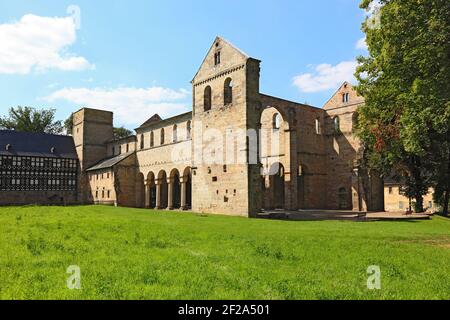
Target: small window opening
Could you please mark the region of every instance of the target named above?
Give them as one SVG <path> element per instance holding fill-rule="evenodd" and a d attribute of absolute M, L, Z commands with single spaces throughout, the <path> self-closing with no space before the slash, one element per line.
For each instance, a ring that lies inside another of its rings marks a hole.
<path fill-rule="evenodd" d="M 224 86 L 224 105 L 232 104 L 233 96 L 233 83 L 231 78 L 227 78 L 225 81 Z"/>
<path fill-rule="evenodd" d="M 340 130 L 340 122 L 339 117 L 336 116 L 333 120 L 333 123 L 335 132 L 339 132 Z"/>
<path fill-rule="evenodd" d="M 220 51 L 219 51 L 215 53 L 214 58 L 214 65 L 216 66 L 220 64 L 221 60 L 221 55 Z"/>
<path fill-rule="evenodd" d="M 315 122 L 315 130 L 317 135 L 320 135 L 321 133 L 320 123 L 319 119 L 316 119 Z"/>
<path fill-rule="evenodd" d="M 281 118 L 280 113 L 279 115 L 278 113 L 273 116 L 273 125 L 272 123 L 273 129 L 277 130 L 280 129 L 281 125 Z"/>
<path fill-rule="evenodd" d="M 208 111 L 211 110 L 212 104 L 212 91 L 210 86 L 208 86 L 205 88 L 204 95 L 204 111 Z"/>
<path fill-rule="evenodd" d="M 344 103 L 348 103 L 349 101 L 349 93 L 344 93 L 343 96 L 343 101 Z"/>
<path fill-rule="evenodd" d="M 165 133 L 164 128 L 161 129 L 160 144 L 163 145 L 164 145 L 165 141 Z"/>
<path fill-rule="evenodd" d="M 178 140 L 178 133 L 177 126 L 176 123 L 173 127 L 173 141 L 175 144 Z"/>

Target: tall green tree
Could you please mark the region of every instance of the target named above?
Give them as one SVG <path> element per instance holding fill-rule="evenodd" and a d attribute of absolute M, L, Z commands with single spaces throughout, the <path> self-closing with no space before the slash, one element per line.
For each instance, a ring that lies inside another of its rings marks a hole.
<path fill-rule="evenodd" d="M 10 108 L 8 116 L 0 117 L 0 128 L 3 129 L 31 132 L 36 132 L 54 134 L 60 134 L 63 132 L 62 121 L 55 121 L 55 109 L 37 109 L 30 107 L 23 107 L 19 106 L 15 108 Z"/>
<path fill-rule="evenodd" d="M 362 0 L 360 7 L 365 10 L 378 2 L 381 6 L 375 24 L 372 18 L 363 24 L 369 54 L 365 57 L 358 57 L 359 66 L 356 73 L 358 81 L 357 91 L 365 97 L 366 102 L 359 112 L 358 127 L 357 132 L 365 145 L 369 165 L 386 173 L 393 169 L 401 168 L 410 194 L 414 194 L 417 211 L 422 211 L 423 195 L 430 185 L 440 192 L 439 200 L 444 208 L 444 213 L 448 215 L 448 202 L 450 191 L 450 139 L 450 104 L 449 100 L 450 88 L 450 1 L 446 0 Z"/>
<path fill-rule="evenodd" d="M 64 122 L 64 128 L 67 134 L 70 135 L 72 134 L 73 128 L 73 114 L 71 114 Z"/>
<path fill-rule="evenodd" d="M 113 130 L 114 139 L 119 139 L 127 137 L 131 135 L 132 135 L 132 131 L 128 129 L 127 129 L 122 126 L 123 127 L 114 127 Z"/>

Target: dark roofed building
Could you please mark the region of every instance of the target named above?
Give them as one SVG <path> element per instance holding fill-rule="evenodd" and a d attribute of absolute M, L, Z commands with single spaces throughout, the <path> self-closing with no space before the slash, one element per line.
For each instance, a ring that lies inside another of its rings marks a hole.
<path fill-rule="evenodd" d="M 41 133 L 21 132 L 10 130 L 0 130 L 0 155 L 21 156 L 33 156 L 57 158 L 78 159 L 73 139 L 71 136 L 57 135 Z"/>
<path fill-rule="evenodd" d="M 73 138 L 69 136 L 14 131 L 10 130 L 0 130 L 0 190 L 1 194 L 0 205 L 11 204 L 17 205 L 24 204 L 54 204 L 77 203 L 78 169 L 78 158 Z"/>

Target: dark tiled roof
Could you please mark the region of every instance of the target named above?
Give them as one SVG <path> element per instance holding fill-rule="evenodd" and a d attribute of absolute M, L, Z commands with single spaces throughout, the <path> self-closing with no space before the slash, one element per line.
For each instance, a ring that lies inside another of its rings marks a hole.
<path fill-rule="evenodd" d="M 43 133 L 21 132 L 10 130 L 0 130 L 0 155 L 34 156 L 39 157 L 67 158 L 72 159 L 78 159 L 73 138 L 70 136 L 47 134 Z M 11 146 L 7 151 L 6 148 L 8 144 Z M 52 154 L 52 148 L 54 148 L 54 152 Z"/>
<path fill-rule="evenodd" d="M 131 152 L 127 153 L 126 153 L 110 158 L 105 159 L 100 161 L 100 162 L 93 166 L 87 169 L 86 171 L 93 171 L 103 169 L 110 168 L 124 160 L 134 153 L 134 151 Z"/>
<path fill-rule="evenodd" d="M 135 131 L 140 131 L 138 130 L 152 127 L 156 129 L 159 128 L 169 125 L 174 124 L 192 119 L 192 111 L 190 111 L 185 113 L 181 114 L 165 119 L 159 121 L 151 122 L 150 124 L 144 125 L 144 124 L 140 127 L 135 129 Z"/>
<path fill-rule="evenodd" d="M 162 118 L 157 114 L 154 115 L 141 125 L 140 127 L 146 127 L 150 125 L 158 122 L 162 120 Z"/>

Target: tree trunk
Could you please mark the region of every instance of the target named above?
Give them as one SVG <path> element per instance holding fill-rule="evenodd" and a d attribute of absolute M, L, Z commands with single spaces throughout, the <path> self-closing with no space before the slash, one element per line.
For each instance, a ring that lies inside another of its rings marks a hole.
<path fill-rule="evenodd" d="M 448 216 L 449 212 L 450 191 L 450 182 L 447 181 L 446 189 L 445 190 L 444 194 L 443 213 L 444 216 Z M 450 153 L 449 156 L 447 160 L 447 177 L 450 177 Z"/>
<path fill-rule="evenodd" d="M 449 210 L 450 192 L 448 185 L 444 195 L 443 214 L 444 216 L 448 216 Z"/>
<path fill-rule="evenodd" d="M 423 201 L 423 196 L 420 194 L 416 194 L 415 197 L 415 204 L 414 208 L 416 213 L 422 213 L 424 212 Z"/>

